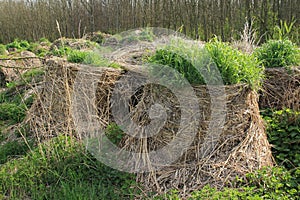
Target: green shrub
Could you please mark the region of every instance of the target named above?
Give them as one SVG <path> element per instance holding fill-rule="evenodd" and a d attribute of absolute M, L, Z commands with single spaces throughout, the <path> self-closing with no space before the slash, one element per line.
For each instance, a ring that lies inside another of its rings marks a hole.
<path fill-rule="evenodd" d="M 247 184 L 250 186 L 255 188 L 256 193 L 260 195 L 264 199 L 279 199 L 277 200 L 286 199 L 298 199 L 300 195 L 300 167 L 289 171 L 284 168 L 280 167 L 274 167 L 272 168 L 266 168 L 257 171 L 253 173 L 247 174 Z"/>
<path fill-rule="evenodd" d="M 124 35 L 120 36 L 119 42 L 122 44 L 134 43 L 137 42 L 142 41 L 151 42 L 153 41 L 155 36 L 154 37 L 153 30 L 150 28 L 145 28 L 143 29 L 137 30 L 133 32 L 126 32 Z"/>
<path fill-rule="evenodd" d="M 203 78 L 197 70 L 190 61 L 179 54 L 170 49 L 160 49 L 156 51 L 154 56 L 150 57 L 149 62 L 157 64 L 166 65 L 173 68 L 183 75 L 183 77 L 187 79 L 188 80 L 190 84 L 197 84 L 201 85 L 205 84 L 205 82 Z M 154 71 L 153 73 L 159 73 L 158 71 Z M 152 70 L 156 70 L 155 68 Z"/>
<path fill-rule="evenodd" d="M 100 30 L 99 32 L 96 32 L 92 34 L 92 35 L 89 39 L 90 41 L 95 42 L 99 44 L 100 44 L 104 41 L 104 37 L 102 32 L 101 34 Z"/>
<path fill-rule="evenodd" d="M 43 69 L 32 69 L 27 71 L 23 74 L 22 75 L 22 76 L 25 82 L 29 83 L 33 81 L 34 78 L 37 82 L 38 81 L 42 80 L 42 78 L 44 74 L 45 73 Z"/>
<path fill-rule="evenodd" d="M 105 67 L 120 68 L 121 66 L 116 63 L 112 62 L 107 59 L 103 58 L 99 53 L 93 52 L 88 52 L 77 50 L 73 50 L 69 52 L 67 58 L 68 61 L 74 63 L 81 63 L 98 67 Z"/>
<path fill-rule="evenodd" d="M 0 146 L 0 164 L 4 164 L 6 162 L 11 159 L 19 157 L 26 154 L 29 150 L 29 147 L 26 145 L 29 144 L 24 141 L 12 141 L 5 143 L 1 145 Z M 32 144 L 30 141 L 30 145 L 32 146 Z"/>
<path fill-rule="evenodd" d="M 240 181 L 239 188 L 225 188 L 221 190 L 217 190 L 216 188 L 206 185 L 202 190 L 192 192 L 188 200 L 198 199 L 205 200 L 217 200 L 221 199 L 228 200 L 237 200 L 241 199 L 254 200 L 285 200 L 298 199 L 300 194 L 300 168 L 292 171 L 287 171 L 286 169 L 278 167 L 272 168 L 265 168 L 256 172 L 247 174 L 245 180 Z M 173 190 L 165 194 L 154 198 L 155 199 L 166 200 L 164 199 L 175 200 L 180 200 L 177 190 Z"/>
<path fill-rule="evenodd" d="M 93 52 L 88 52 L 83 62 L 84 64 L 96 66 L 108 67 L 110 64 L 109 60 L 106 59 L 102 57 L 99 53 Z"/>
<path fill-rule="evenodd" d="M 105 133 L 109 140 L 116 145 L 118 145 L 122 139 L 125 134 L 124 133 L 120 127 L 116 124 L 114 123 L 110 123 L 112 124 L 109 124 L 105 131 Z"/>
<path fill-rule="evenodd" d="M 39 39 L 39 43 L 42 43 L 47 45 L 48 46 L 52 45 L 51 44 L 51 42 L 46 38 L 43 37 Z"/>
<path fill-rule="evenodd" d="M 264 44 L 260 47 L 255 50 L 254 54 L 264 67 L 268 68 L 277 67 L 288 67 L 292 65 L 296 65 L 299 64 L 299 57 L 300 52 L 295 44 L 288 40 L 269 40 L 268 42 Z"/>
<path fill-rule="evenodd" d="M 279 164 L 283 165 L 289 169 L 292 169 L 296 167 L 300 167 L 300 113 L 298 112 L 287 109 L 288 110 L 276 111 L 277 112 L 265 111 L 263 114 L 265 119 L 268 124 L 267 129 L 268 139 L 272 146 L 272 152 L 276 160 Z"/>
<path fill-rule="evenodd" d="M 28 51 L 30 51 L 34 53 L 38 56 L 40 57 L 44 57 L 49 51 L 38 43 L 30 43 L 30 48 L 29 46 Z"/>

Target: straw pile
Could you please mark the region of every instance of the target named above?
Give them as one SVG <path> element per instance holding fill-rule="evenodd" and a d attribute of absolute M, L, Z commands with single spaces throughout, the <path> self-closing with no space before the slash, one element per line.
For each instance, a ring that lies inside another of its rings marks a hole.
<path fill-rule="evenodd" d="M 30 109 L 24 122 L 30 125 L 31 129 L 39 140 L 45 140 L 57 136 L 57 134 L 67 133 L 75 137 L 79 137 L 76 133 L 74 123 L 72 117 L 72 107 L 71 109 L 73 86 L 77 72 L 81 69 L 87 67 L 87 66 L 69 63 L 62 59 L 58 58 L 52 58 L 46 61 L 45 77 L 44 78 L 42 89 L 36 93 L 36 100 Z M 109 110 L 109 105 L 107 105 L 109 94 L 109 89 L 116 80 L 122 71 L 109 68 L 99 68 L 103 71 L 98 84 L 102 92 L 98 92 L 100 99 L 104 102 L 103 106 L 98 106 L 103 113 L 101 116 L 106 120 L 109 115 L 107 109 Z"/>
<path fill-rule="evenodd" d="M 170 189 L 178 189 L 183 197 L 189 192 L 202 187 L 208 183 L 220 188 L 229 184 L 238 175 L 242 175 L 265 166 L 271 166 L 273 162 L 269 144 L 266 137 L 264 124 L 259 114 L 258 99 L 258 94 L 244 85 L 236 85 L 234 86 L 224 86 L 226 93 L 223 97 L 226 101 L 226 117 L 220 137 L 214 138 L 210 141 L 206 140 L 208 127 L 212 119 L 211 104 L 212 100 L 206 86 L 198 86 L 193 88 L 196 94 L 200 109 L 199 127 L 192 143 L 175 163 L 153 172 L 146 172 L 137 174 L 137 180 L 144 185 L 146 191 L 164 192 Z M 55 136 L 60 133 L 65 133 L 77 137 L 74 127 L 74 121 L 72 117 L 71 103 L 72 89 L 78 70 L 86 66 L 67 63 L 61 60 L 50 59 L 46 62 L 47 66 L 44 87 L 30 111 L 27 120 L 38 139 L 47 139 Z M 129 107 L 132 120 L 141 126 L 150 124 L 149 115 L 145 111 L 152 105 L 158 102 L 166 107 L 166 122 L 158 134 L 149 138 L 137 138 L 127 135 L 120 142 L 119 147 L 128 150 L 145 153 L 160 149 L 174 139 L 179 129 L 182 113 L 179 101 L 169 89 L 161 86 L 151 84 L 139 88 L 131 99 Z M 95 99 L 98 111 L 98 116 L 104 127 L 114 121 L 111 111 L 110 98 L 116 82 L 126 75 L 126 70 L 121 70 L 106 68 L 100 68 L 99 80 Z M 213 142 L 216 146 L 212 149 L 204 149 L 209 146 L 208 142 Z M 217 127 L 221 122 L 211 122 Z M 186 95 L 185 99 L 187 103 L 190 97 Z M 139 75 L 143 80 L 143 74 Z M 203 149 L 207 151 L 203 154 Z"/>
<path fill-rule="evenodd" d="M 234 86 L 226 86 L 225 89 L 227 95 L 226 100 L 227 110 L 227 114 L 223 130 L 219 138 L 215 138 L 216 148 L 212 149 L 206 154 L 208 156 L 203 156 L 203 146 L 211 146 L 205 143 L 204 139 L 206 136 L 209 122 L 212 114 L 210 109 L 211 101 L 208 91 L 206 87 L 193 87 L 199 99 L 199 104 L 201 112 L 200 123 L 198 132 L 192 144 L 182 156 L 172 165 L 155 172 L 138 174 L 138 181 L 144 183 L 145 187 L 153 191 L 164 192 L 170 189 L 177 189 L 184 196 L 191 191 L 199 189 L 207 184 L 210 184 L 220 188 L 226 185 L 230 185 L 237 175 L 241 176 L 265 166 L 272 166 L 272 158 L 269 143 L 268 143 L 263 122 L 259 114 L 259 110 L 257 101 L 258 97 L 257 93 L 251 90 L 246 85 L 238 85 Z M 180 114 L 178 110 L 172 109 L 177 115 L 173 119 L 169 119 L 164 128 L 157 136 L 149 139 L 134 139 L 130 137 L 125 137 L 122 145 L 134 152 L 139 151 L 149 152 L 160 148 L 168 143 L 175 137 L 178 127 L 168 125 L 176 123 Z M 156 100 L 161 99 L 169 99 L 171 103 L 173 98 L 166 91 L 160 93 Z M 147 103 L 143 102 L 143 104 L 152 104 L 146 99 Z M 147 146 L 148 150 L 144 150 L 145 146 Z M 214 122 L 217 127 L 218 122 Z"/>
<path fill-rule="evenodd" d="M 273 109 L 280 110 L 287 108 L 300 111 L 300 67 L 294 67 L 290 72 L 283 68 L 269 68 L 265 70 L 266 78 L 263 85 L 263 89 L 260 96 L 259 105 L 261 109 L 265 109 L 269 108 Z"/>

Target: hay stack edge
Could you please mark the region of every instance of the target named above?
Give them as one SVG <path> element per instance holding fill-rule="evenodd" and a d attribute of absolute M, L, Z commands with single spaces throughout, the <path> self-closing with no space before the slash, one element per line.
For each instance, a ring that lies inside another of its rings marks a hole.
<path fill-rule="evenodd" d="M 259 113 L 258 94 L 245 85 L 235 85 L 231 86 L 224 86 L 227 111 L 222 133 L 216 142 L 216 148 L 212 149 L 205 157 L 201 156 L 201 149 L 205 144 L 204 140 L 212 114 L 210 109 L 211 101 L 207 86 L 197 86 L 193 88 L 197 96 L 201 113 L 198 131 L 192 144 L 178 160 L 171 165 L 150 173 L 137 173 L 137 180 L 144 185 L 147 190 L 160 193 L 173 189 L 178 189 L 183 196 L 193 190 L 199 189 L 208 184 L 221 188 L 226 185 L 230 185 L 237 175 L 241 176 L 265 166 L 272 166 L 273 162 L 269 144 L 266 136 L 264 123 Z M 60 133 L 66 133 L 80 140 L 82 136 L 77 135 L 72 114 L 71 104 L 74 81 L 79 70 L 88 66 L 68 63 L 62 60 L 53 58 L 46 61 L 47 67 L 43 89 L 37 94 L 37 99 L 28 113 L 26 121 L 40 140 L 50 139 Z M 136 102 L 131 105 L 133 111 L 132 118 L 136 116 L 136 121 L 141 124 L 149 119 L 141 117 L 147 106 L 153 105 L 158 99 L 167 108 L 168 120 L 161 131 L 153 137 L 137 139 L 127 135 L 123 137 L 119 145 L 121 148 L 137 152 L 149 152 L 160 148 L 172 140 L 176 135 L 181 116 L 176 98 L 166 88 L 161 88 L 159 95 L 150 87 L 145 87 L 137 93 Z M 114 121 L 111 112 L 110 98 L 116 83 L 121 77 L 126 75 L 126 65 L 124 69 L 100 68 L 101 74 L 99 78 L 96 95 L 96 103 L 98 111 L 98 116 L 104 128 Z"/>
<path fill-rule="evenodd" d="M 266 77 L 263 86 L 260 98 L 259 104 L 261 109 L 267 109 L 269 108 L 277 110 L 287 109 L 288 108 L 296 111 L 300 111 L 300 66 L 296 67 L 292 67 L 289 71 L 285 68 L 267 68 L 265 71 L 265 75 Z"/>

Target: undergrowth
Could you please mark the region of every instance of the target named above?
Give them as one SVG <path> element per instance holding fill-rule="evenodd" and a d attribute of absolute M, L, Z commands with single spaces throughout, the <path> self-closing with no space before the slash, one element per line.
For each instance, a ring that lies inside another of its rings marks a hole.
<path fill-rule="evenodd" d="M 208 185 L 202 189 L 197 191 L 192 192 L 187 199 L 192 200 L 196 199 L 199 200 L 217 200 L 221 199 L 228 200 L 237 200 L 241 199 L 254 200 L 284 200 L 299 199 L 300 191 L 300 169 L 296 169 L 292 171 L 289 171 L 284 168 L 280 167 L 276 167 L 272 168 L 265 168 L 256 172 L 247 174 L 246 180 L 237 180 L 238 188 L 229 188 L 225 187 L 224 189 L 220 190 Z M 154 198 L 154 199 L 159 200 L 177 200 L 181 199 L 178 194 L 178 191 L 172 189 L 172 191 Z"/>
<path fill-rule="evenodd" d="M 272 146 L 272 152 L 278 164 L 284 166 L 288 169 L 293 169 L 296 167 L 300 167 L 300 113 L 289 109 L 285 109 L 287 110 L 275 111 L 267 110 L 262 113 L 267 124 L 267 129 L 268 139 Z"/>
<path fill-rule="evenodd" d="M 83 146 L 67 137 L 62 136 L 40 145 L 21 159 L 14 159 L 2 165 L 0 169 L 0 191 L 2 191 L 0 198 L 23 199 L 27 198 L 34 199 L 124 199 L 133 199 L 134 187 L 135 183 L 133 175 L 117 171 L 102 164 L 96 160 L 85 151 Z"/>
<path fill-rule="evenodd" d="M 22 122 L 26 115 L 26 111 L 30 108 L 33 103 L 34 99 L 34 95 L 27 96 L 25 100 L 24 96 L 26 92 L 30 87 L 30 84 L 34 84 L 42 80 L 44 73 L 44 71 L 40 69 L 33 69 L 28 71 L 21 75 L 19 79 L 15 81 L 9 82 L 6 85 L 7 88 L 4 91 L 0 92 L 0 120 L 4 121 L 8 121 L 9 124 L 14 124 Z"/>

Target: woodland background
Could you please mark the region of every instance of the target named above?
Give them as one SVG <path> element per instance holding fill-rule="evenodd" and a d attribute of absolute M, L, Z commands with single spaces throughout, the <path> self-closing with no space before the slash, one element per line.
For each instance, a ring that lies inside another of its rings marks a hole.
<path fill-rule="evenodd" d="M 66 37 L 81 38 L 85 33 L 97 31 L 100 31 L 112 34 L 130 29 L 149 26 L 154 27 L 161 27 L 181 31 L 191 37 L 207 41 L 214 35 L 218 35 L 225 41 L 231 41 L 239 38 L 246 22 L 256 31 L 257 37 L 257 41 L 263 42 L 270 38 L 273 38 L 274 32 L 274 27 L 280 26 L 280 21 L 285 22 L 289 26 L 293 26 L 292 31 L 288 32 L 290 39 L 299 44 L 300 20 L 300 0 L 0 0 L 0 43 L 6 43 L 10 42 L 16 38 L 35 41 L 42 37 L 44 37 L 54 40 L 60 36 L 57 27 L 56 21 L 59 23 L 62 35 Z"/>

